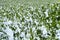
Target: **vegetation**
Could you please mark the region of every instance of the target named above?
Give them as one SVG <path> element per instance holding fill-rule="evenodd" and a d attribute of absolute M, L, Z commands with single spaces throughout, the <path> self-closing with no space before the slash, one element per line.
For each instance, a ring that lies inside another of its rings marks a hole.
<path fill-rule="evenodd" d="M 24 4 L 21 4 L 20 6 L 20 4 L 16 6 L 17 5 L 8 5 L 10 6 L 5 5 L 1 5 L 0 8 L 0 40 L 60 40 L 59 31 L 57 30 L 60 30 L 60 3 L 50 3 L 52 4 L 49 3 L 45 5 L 43 4 L 37 7 L 29 5 L 29 7 L 27 4 L 26 8 Z"/>

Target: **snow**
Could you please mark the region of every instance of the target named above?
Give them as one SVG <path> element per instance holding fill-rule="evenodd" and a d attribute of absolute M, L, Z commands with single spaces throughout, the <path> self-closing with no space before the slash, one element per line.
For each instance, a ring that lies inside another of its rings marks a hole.
<path fill-rule="evenodd" d="M 8 25 L 12 24 L 12 21 L 6 21 L 8 22 L 3 22 L 3 24 Z"/>
<path fill-rule="evenodd" d="M 57 32 L 55 33 L 57 33 L 56 36 L 59 40 L 60 40 L 60 29 L 55 31 Z"/>
<path fill-rule="evenodd" d="M 9 36 L 9 40 L 13 40 L 13 31 L 8 27 L 7 26 L 5 30 L 4 30 L 7 34 Z"/>

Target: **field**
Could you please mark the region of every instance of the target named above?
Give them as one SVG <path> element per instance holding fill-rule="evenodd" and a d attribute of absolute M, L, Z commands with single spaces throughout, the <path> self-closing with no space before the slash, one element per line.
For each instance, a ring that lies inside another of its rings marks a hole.
<path fill-rule="evenodd" d="M 11 6 L 15 5 L 16 6 L 20 4 L 21 6 L 23 4 L 25 6 L 29 6 L 40 7 L 40 5 L 44 4 L 45 5 L 49 3 L 53 3 L 59 1 L 57 0 L 28 0 L 30 1 L 26 0 L 0 0 L 0 5 L 7 5 L 5 6 L 13 5 Z"/>
<path fill-rule="evenodd" d="M 59 2 L 58 4 L 59 0 L 28 0 L 30 1 L 26 0 L 0 0 L 0 40 L 60 40 L 60 4 Z"/>

